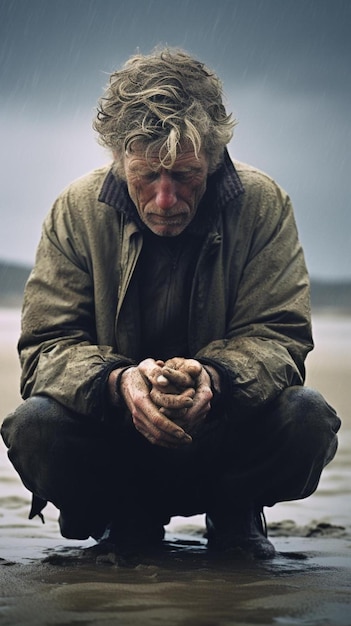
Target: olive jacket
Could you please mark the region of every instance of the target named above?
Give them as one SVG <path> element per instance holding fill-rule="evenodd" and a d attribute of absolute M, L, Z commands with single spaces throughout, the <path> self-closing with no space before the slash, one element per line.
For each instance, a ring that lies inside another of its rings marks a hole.
<path fill-rule="evenodd" d="M 304 384 L 304 359 L 313 346 L 311 334 L 309 280 L 289 197 L 269 176 L 249 166 L 232 162 L 226 152 L 224 165 L 209 178 L 205 198 L 210 217 L 202 222 L 206 232 L 194 273 L 189 305 L 188 338 L 190 356 L 217 366 L 222 375 L 227 409 L 231 406 L 256 409 L 273 399 L 287 386 Z M 125 183 L 115 177 L 109 165 L 100 168 L 72 183 L 58 198 L 44 223 L 34 267 L 25 289 L 19 349 L 22 369 L 21 390 L 23 399 L 35 394 L 47 395 L 83 415 L 103 419 L 107 410 L 107 378 L 113 368 L 136 362 L 138 350 L 138 310 L 132 285 L 134 272 L 143 243 L 143 231 L 138 222 L 129 218 L 125 208 L 131 203 Z"/>

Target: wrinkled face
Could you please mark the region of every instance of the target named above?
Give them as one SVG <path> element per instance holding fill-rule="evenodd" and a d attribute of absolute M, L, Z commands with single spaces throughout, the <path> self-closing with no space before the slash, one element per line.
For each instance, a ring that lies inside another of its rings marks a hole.
<path fill-rule="evenodd" d="M 142 221 L 154 234 L 166 237 L 173 237 L 178 235 L 185 229 L 195 216 L 200 201 L 205 191 L 208 171 L 208 160 L 201 152 L 197 158 L 192 149 L 180 151 L 172 169 L 161 168 L 158 156 L 145 158 L 145 152 L 136 150 L 124 156 L 124 173 L 128 188 L 129 194 L 135 205 Z"/>

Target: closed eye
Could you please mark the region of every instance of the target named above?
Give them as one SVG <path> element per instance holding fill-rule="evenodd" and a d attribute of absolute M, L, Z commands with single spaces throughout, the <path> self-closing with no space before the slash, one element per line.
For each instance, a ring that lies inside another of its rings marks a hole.
<path fill-rule="evenodd" d="M 172 178 L 177 181 L 180 182 L 189 182 L 193 177 L 194 173 L 192 171 L 188 171 L 186 172 L 172 172 Z"/>
<path fill-rule="evenodd" d="M 159 176 L 159 173 L 157 172 L 152 171 L 148 172 L 142 173 L 140 175 L 140 178 L 147 182 L 152 182 L 156 180 Z"/>

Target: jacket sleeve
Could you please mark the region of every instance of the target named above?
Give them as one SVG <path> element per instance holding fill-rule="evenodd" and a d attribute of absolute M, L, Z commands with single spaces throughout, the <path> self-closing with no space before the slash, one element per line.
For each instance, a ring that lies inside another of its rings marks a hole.
<path fill-rule="evenodd" d="M 225 338 L 210 343 L 198 353 L 198 359 L 217 366 L 222 375 L 226 403 L 253 409 L 257 408 L 272 400 L 286 387 L 303 384 L 305 376 L 304 362 L 307 354 L 313 347 L 311 328 L 309 275 L 306 268 L 303 251 L 299 241 L 293 210 L 289 197 L 272 181 L 268 179 L 248 190 L 241 222 L 237 226 L 241 234 L 241 255 L 243 259 L 240 270 L 240 281 L 234 285 Z"/>
<path fill-rule="evenodd" d="M 68 207 L 68 194 L 63 194 L 57 201 L 44 223 L 36 257 L 35 265 L 26 286 L 22 314 L 22 328 L 18 347 L 22 369 L 21 392 L 24 399 L 32 395 L 42 394 L 54 398 L 65 406 L 81 414 L 102 418 L 106 407 L 106 384 L 109 373 L 113 368 L 132 363 L 129 359 L 118 354 L 112 345 L 98 345 L 94 311 L 94 291 L 91 262 L 82 243 L 82 233 L 77 231 Z"/>

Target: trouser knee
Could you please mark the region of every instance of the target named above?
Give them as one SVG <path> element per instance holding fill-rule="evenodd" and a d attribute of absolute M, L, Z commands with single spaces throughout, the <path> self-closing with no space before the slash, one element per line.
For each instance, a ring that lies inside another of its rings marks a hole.
<path fill-rule="evenodd" d="M 8 449 L 8 456 L 20 473 L 18 465 L 34 466 L 36 461 L 41 455 L 45 455 L 48 446 L 56 440 L 56 436 L 61 434 L 60 439 L 64 440 L 66 424 L 80 423 L 75 418 L 76 414 L 59 404 L 56 400 L 43 396 L 33 396 L 25 401 L 12 413 L 5 418 L 1 430 L 1 434 Z"/>
<path fill-rule="evenodd" d="M 272 505 L 279 501 L 292 500 L 307 497 L 316 489 L 322 471 L 325 465 L 331 461 L 337 449 L 337 432 L 340 426 L 340 421 L 335 412 L 318 392 L 308 388 L 297 386 L 284 390 L 277 399 L 259 411 L 245 416 L 238 427 L 234 419 L 229 424 L 229 431 L 224 446 L 222 458 L 226 464 L 226 476 L 222 492 L 217 488 L 218 493 L 231 492 L 236 493 L 239 500 L 249 497 L 263 505 Z"/>
<path fill-rule="evenodd" d="M 337 446 L 337 439 L 336 434 L 340 428 L 341 422 L 335 411 L 318 391 L 307 387 L 294 386 L 286 389 L 280 396 L 276 402 L 275 411 L 279 415 L 279 419 L 290 431 L 291 442 L 297 444 L 301 455 L 305 450 L 314 455 L 324 455 L 324 465 L 329 462 L 335 454 Z"/>
<path fill-rule="evenodd" d="M 44 499 L 48 499 L 44 488 L 45 478 L 50 476 L 49 468 L 53 447 L 62 427 L 61 437 L 64 438 L 64 429 L 62 425 L 67 419 L 67 413 L 61 405 L 53 399 L 42 396 L 33 396 L 25 401 L 12 413 L 5 418 L 1 430 L 1 434 L 8 449 L 8 455 L 10 460 L 19 474 L 25 486 L 31 491 Z"/>
<path fill-rule="evenodd" d="M 274 503 L 278 501 L 298 499 L 307 497 L 313 493 L 317 487 L 323 469 L 333 458 L 336 452 L 338 443 L 337 434 L 341 422 L 333 408 L 328 404 L 320 393 L 310 388 L 298 387 L 292 387 L 285 390 L 274 404 L 274 408 L 270 416 L 273 421 L 269 423 L 271 428 L 277 427 L 280 431 L 276 441 L 278 450 L 276 457 L 276 469 L 279 473 L 272 483 L 272 489 L 267 491 L 266 504 Z"/>

